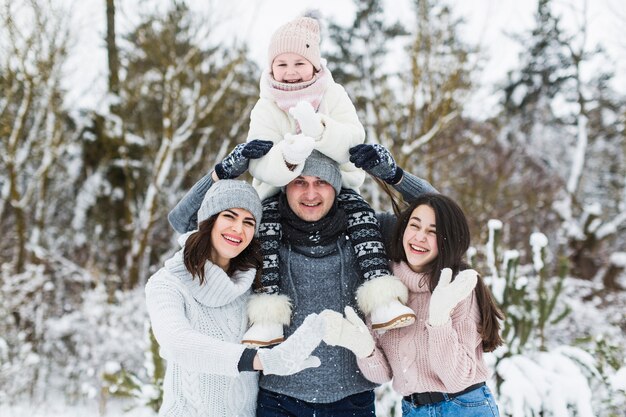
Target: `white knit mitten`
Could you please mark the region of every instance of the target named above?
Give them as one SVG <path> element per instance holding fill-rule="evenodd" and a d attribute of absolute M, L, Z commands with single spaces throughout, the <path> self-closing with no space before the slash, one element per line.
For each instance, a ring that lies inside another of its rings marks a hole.
<path fill-rule="evenodd" d="M 313 150 L 315 145 L 315 140 L 311 137 L 301 134 L 294 135 L 287 133 L 282 141 L 279 142 L 277 146 L 282 150 L 283 158 L 287 163 L 297 165 L 304 163 Z"/>
<path fill-rule="evenodd" d="M 351 306 L 346 306 L 344 310 L 345 312 L 345 317 L 336 311 L 330 310 L 323 310 L 320 314 L 326 321 L 326 333 L 323 340 L 329 345 L 334 346 L 341 346 L 350 350 L 359 358 L 364 358 L 368 356 L 373 352 L 375 345 L 374 340 L 369 330 L 365 324 Z"/>
<path fill-rule="evenodd" d="M 319 114 L 315 112 L 315 110 L 309 102 L 305 101 L 300 101 L 293 107 L 289 109 L 289 113 L 295 118 L 299 125 L 302 133 L 317 140 L 321 139 L 324 130 L 324 126 L 322 122 Z"/>
<path fill-rule="evenodd" d="M 432 326 L 440 326 L 448 322 L 451 313 L 455 306 L 471 294 L 477 282 L 478 274 L 475 270 L 469 269 L 459 272 L 453 282 L 451 282 L 452 272 L 450 268 L 442 269 L 439 281 L 432 294 L 429 307 L 429 314 L 428 323 Z"/>
<path fill-rule="evenodd" d="M 324 336 L 325 328 L 325 323 L 323 318 L 316 314 L 308 315 L 298 329 L 284 342 L 270 349 L 259 349 L 258 353 L 263 369 L 263 374 L 288 375 L 294 374 L 304 369 L 319 366 L 320 362 L 319 358 L 311 355 L 313 351 L 319 344 Z"/>

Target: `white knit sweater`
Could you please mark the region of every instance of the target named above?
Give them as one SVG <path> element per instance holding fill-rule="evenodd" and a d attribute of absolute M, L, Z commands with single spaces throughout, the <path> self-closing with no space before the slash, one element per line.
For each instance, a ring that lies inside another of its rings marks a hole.
<path fill-rule="evenodd" d="M 247 327 L 246 306 L 255 270 L 238 273 L 231 278 L 219 267 L 209 262 L 205 266 L 205 284 L 199 285 L 198 279 L 193 279 L 185 268 L 180 251 L 149 279 L 145 289 L 147 306 L 154 334 L 160 346 L 160 354 L 167 362 L 164 384 L 164 399 L 158 416 L 213 417 L 255 416 L 259 374 L 255 372 L 238 372 L 238 363 L 244 348 L 240 341 Z"/>

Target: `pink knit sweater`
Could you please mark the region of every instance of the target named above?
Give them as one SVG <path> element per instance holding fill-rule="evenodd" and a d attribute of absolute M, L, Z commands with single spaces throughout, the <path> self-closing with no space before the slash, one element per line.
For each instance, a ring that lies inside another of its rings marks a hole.
<path fill-rule="evenodd" d="M 479 310 L 474 293 L 456 306 L 451 315 L 451 320 L 442 326 L 434 327 L 427 324 L 429 305 L 431 294 L 426 284 L 420 287 L 420 281 L 424 275 L 413 272 L 405 263 L 393 264 L 392 269 L 394 273 L 409 289 L 408 305 L 416 312 L 416 324 L 404 328 L 391 330 L 376 338 L 376 348 L 371 356 L 358 360 L 358 364 L 365 377 L 376 383 L 383 383 L 393 379 L 393 389 L 403 395 L 425 392 L 459 392 L 471 385 L 488 379 L 490 372 L 483 359 L 482 340 L 477 328 L 480 321 Z"/>

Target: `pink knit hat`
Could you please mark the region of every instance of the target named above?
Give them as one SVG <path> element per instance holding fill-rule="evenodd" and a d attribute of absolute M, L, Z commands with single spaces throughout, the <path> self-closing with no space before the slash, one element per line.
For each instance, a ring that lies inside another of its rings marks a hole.
<path fill-rule="evenodd" d="M 320 55 L 320 28 L 317 20 L 309 17 L 300 17 L 285 24 L 275 31 L 272 36 L 268 50 L 269 68 L 271 69 L 274 59 L 279 55 L 283 53 L 295 53 L 302 56 L 312 63 L 316 70 L 321 70 Z"/>

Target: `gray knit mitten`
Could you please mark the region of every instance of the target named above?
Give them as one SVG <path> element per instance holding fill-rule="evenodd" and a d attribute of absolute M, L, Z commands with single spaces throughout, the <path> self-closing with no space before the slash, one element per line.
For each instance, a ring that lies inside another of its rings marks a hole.
<path fill-rule="evenodd" d="M 451 282 L 452 272 L 451 268 L 444 268 L 441 272 L 439 281 L 432 294 L 429 306 L 429 314 L 428 323 L 432 326 L 439 326 L 443 325 L 449 321 L 451 313 L 455 306 L 470 295 L 474 289 L 477 282 L 478 274 L 475 270 L 469 269 L 459 272 L 454 281 Z"/>
<path fill-rule="evenodd" d="M 249 142 L 240 144 L 235 147 L 227 157 L 215 166 L 215 173 L 219 179 L 231 179 L 236 178 L 245 172 L 248 169 L 249 159 L 257 159 L 267 154 L 273 145 L 273 141 L 260 140 L 256 139 Z"/>
<path fill-rule="evenodd" d="M 346 306 L 344 310 L 345 312 L 345 317 L 336 311 L 330 310 L 323 310 L 320 314 L 326 321 L 326 333 L 323 340 L 329 345 L 334 346 L 341 346 L 350 350 L 359 358 L 364 358 L 371 355 L 375 347 L 375 342 L 369 330 L 365 324 L 351 306 Z"/>
<path fill-rule="evenodd" d="M 370 174 L 392 185 L 397 184 L 403 176 L 403 170 L 397 166 L 393 157 L 389 151 L 381 145 L 377 144 L 359 144 L 349 149 L 350 156 L 350 160 L 357 168 L 361 168 Z"/>
<path fill-rule="evenodd" d="M 310 355 L 319 344 L 324 336 L 325 328 L 325 324 L 324 319 L 316 314 L 309 314 L 305 319 L 298 329 L 284 342 L 270 349 L 259 349 L 258 353 L 263 369 L 263 374 L 288 375 L 294 374 L 304 369 L 314 367 L 319 367 L 320 361 L 318 357 Z"/>

